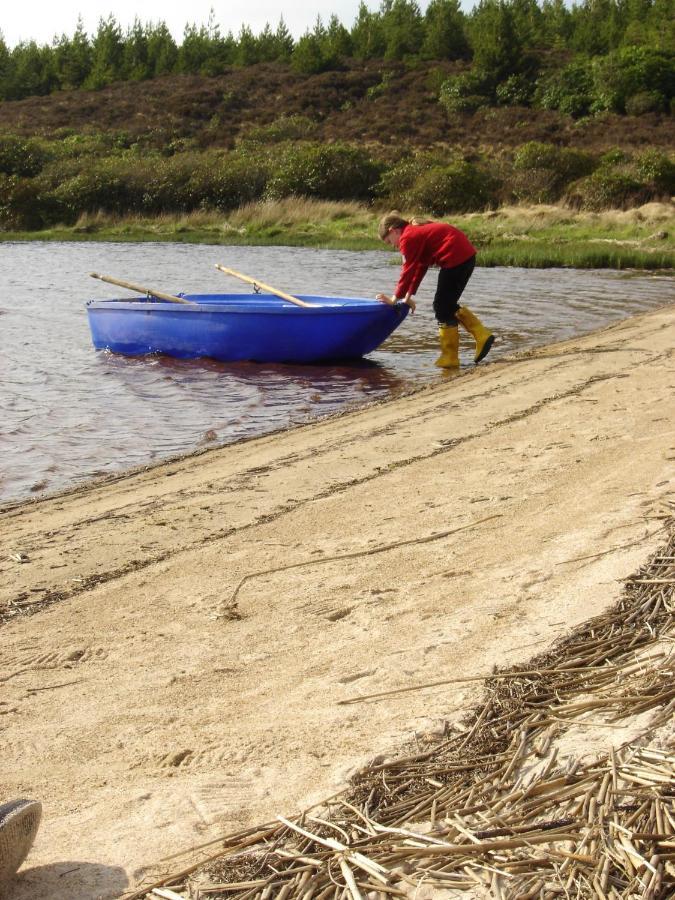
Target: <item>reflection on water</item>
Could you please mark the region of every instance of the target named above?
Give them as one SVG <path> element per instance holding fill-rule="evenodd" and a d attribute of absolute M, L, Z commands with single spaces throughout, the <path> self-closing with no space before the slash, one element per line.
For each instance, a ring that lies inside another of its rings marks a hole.
<path fill-rule="evenodd" d="M 61 488 L 93 476 L 121 470 L 205 446 L 212 446 L 267 432 L 444 378 L 432 364 L 436 356 L 436 330 L 430 305 L 436 279 L 430 271 L 418 295 L 418 309 L 384 345 L 361 363 L 323 366 L 266 365 L 152 357 L 131 359 L 92 350 L 84 303 L 94 297 L 124 296 L 126 292 L 89 279 L 87 273 L 94 270 L 170 292 L 247 292 L 250 288 L 214 271 L 218 261 L 289 292 L 343 296 L 374 296 L 379 290 L 392 291 L 397 275 L 396 256 L 385 252 L 318 251 L 312 249 L 198 246 L 167 244 L 115 244 L 0 243 L 4 290 L 0 297 L 0 500 L 11 500 Z M 477 269 L 463 298 L 499 336 L 489 360 L 520 350 L 584 333 L 626 316 L 672 301 L 671 279 L 598 271 L 495 269 Z M 462 356 L 467 364 L 472 358 L 470 339 L 463 335 Z"/>

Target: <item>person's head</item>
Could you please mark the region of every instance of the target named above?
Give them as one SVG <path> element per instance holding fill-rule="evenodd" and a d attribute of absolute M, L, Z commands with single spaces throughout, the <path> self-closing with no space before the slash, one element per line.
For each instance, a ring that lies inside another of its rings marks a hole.
<path fill-rule="evenodd" d="M 398 248 L 403 229 L 411 223 L 402 217 L 398 211 L 394 210 L 381 218 L 378 228 L 378 234 L 380 239 L 394 247 Z"/>

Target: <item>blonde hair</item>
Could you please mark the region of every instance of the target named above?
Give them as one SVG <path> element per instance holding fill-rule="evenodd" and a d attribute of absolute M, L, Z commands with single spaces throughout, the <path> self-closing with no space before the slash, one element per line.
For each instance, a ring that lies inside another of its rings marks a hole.
<path fill-rule="evenodd" d="M 396 210 L 393 210 L 382 217 L 379 223 L 378 232 L 380 239 L 384 241 L 391 230 L 398 228 L 403 228 L 411 223 L 402 217 L 400 213 Z"/>
<path fill-rule="evenodd" d="M 414 216 L 409 220 L 405 219 L 397 210 L 393 210 L 382 217 L 379 223 L 378 230 L 378 235 L 380 239 L 384 241 L 389 233 L 392 229 L 403 228 L 410 224 L 415 225 L 429 224 L 432 220 L 416 216 Z"/>

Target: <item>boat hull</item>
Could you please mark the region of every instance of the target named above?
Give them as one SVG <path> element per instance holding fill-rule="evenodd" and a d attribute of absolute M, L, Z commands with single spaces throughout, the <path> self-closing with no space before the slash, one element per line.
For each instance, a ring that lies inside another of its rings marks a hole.
<path fill-rule="evenodd" d="M 333 298 L 303 295 L 298 297 L 312 306 L 301 307 L 273 296 L 258 294 L 180 294 L 191 304 L 181 304 L 140 297 L 129 300 L 92 300 L 87 305 L 89 324 L 94 347 L 132 356 L 163 354 L 179 358 L 208 357 L 224 361 L 240 361 L 308 363 L 360 357 L 376 349 L 405 318 L 409 310 L 407 305 L 390 306 L 377 301 L 360 298 Z"/>

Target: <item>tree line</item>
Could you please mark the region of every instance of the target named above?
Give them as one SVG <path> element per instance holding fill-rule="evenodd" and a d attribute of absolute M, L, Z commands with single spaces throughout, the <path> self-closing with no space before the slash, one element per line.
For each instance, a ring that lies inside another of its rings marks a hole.
<path fill-rule="evenodd" d="M 125 31 L 112 15 L 100 20 L 95 34 L 87 35 L 80 20 L 73 35 L 56 36 L 49 46 L 26 40 L 10 49 L 0 34 L 0 100 L 12 100 L 64 90 L 99 89 L 112 82 L 149 79 L 170 74 L 219 75 L 231 67 L 270 62 L 286 63 L 299 73 L 312 74 L 340 66 L 344 60 L 395 60 L 414 65 L 430 60 L 464 61 L 467 72 L 446 84 L 441 99 L 449 110 L 466 110 L 488 103 L 540 103 L 556 109 L 569 96 L 570 113 L 589 111 L 594 102 L 593 81 L 604 78 L 589 65 L 596 56 L 632 60 L 630 96 L 643 95 L 635 111 L 667 111 L 673 92 L 675 45 L 674 0 L 585 0 L 568 8 L 562 0 L 481 0 L 469 13 L 462 12 L 458 0 L 431 0 L 424 14 L 415 0 L 382 0 L 378 9 L 369 10 L 363 1 L 350 29 L 333 14 L 326 23 L 320 19 L 296 41 L 281 18 L 275 30 L 269 24 L 257 35 L 245 24 L 237 35 L 222 32 L 212 13 L 206 26 L 186 25 L 181 44 L 175 41 L 165 23 L 143 23 L 138 19 Z M 534 96 L 537 79 L 543 76 L 548 86 L 539 85 L 539 98 Z M 553 70 L 565 77 L 550 81 Z"/>

